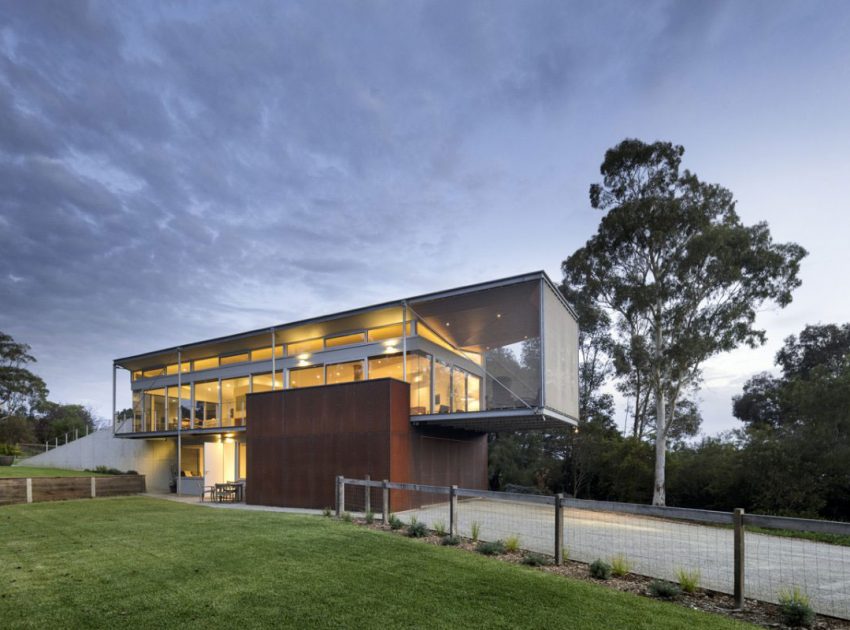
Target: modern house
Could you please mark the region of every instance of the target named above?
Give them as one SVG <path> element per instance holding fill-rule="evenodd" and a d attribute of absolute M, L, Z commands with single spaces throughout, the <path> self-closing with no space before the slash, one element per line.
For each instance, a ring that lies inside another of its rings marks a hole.
<path fill-rule="evenodd" d="M 113 361 L 113 401 L 117 370 L 126 369 L 131 375 L 133 417 L 114 421 L 114 438 L 167 443 L 181 494 L 200 494 L 205 484 L 246 479 L 248 503 L 319 507 L 332 503 L 333 479 L 337 474 L 429 483 L 460 483 L 474 487 L 487 486 L 487 432 L 549 429 L 575 423 L 578 413 L 578 327 L 574 312 L 545 273 L 536 272 L 135 355 Z"/>

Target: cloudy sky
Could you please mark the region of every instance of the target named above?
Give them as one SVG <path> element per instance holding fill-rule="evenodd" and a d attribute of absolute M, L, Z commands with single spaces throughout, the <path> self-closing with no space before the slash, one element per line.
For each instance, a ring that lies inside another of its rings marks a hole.
<path fill-rule="evenodd" d="M 669 140 L 686 146 L 685 166 L 733 190 L 744 222 L 768 221 L 777 241 L 796 240 L 810 251 L 793 305 L 781 311 L 768 308 L 759 315 L 770 342 L 759 350 L 739 350 L 710 362 L 701 398 L 707 433 L 734 427 L 730 399 L 752 373 L 769 368 L 783 338 L 808 323 L 850 321 L 850 294 L 845 287 L 850 229 L 847 196 L 850 179 L 850 5 L 846 2 L 439 2 L 208 2 L 180 3 L 11 0 L 0 14 L 0 329 L 31 345 L 54 400 L 90 404 L 103 416 L 110 415 L 112 358 L 380 301 L 540 269 L 560 280 L 560 263 L 595 231 L 601 216 L 587 200 L 605 150 L 625 137 Z M 129 386 L 121 383 L 119 405 L 129 400 Z"/>

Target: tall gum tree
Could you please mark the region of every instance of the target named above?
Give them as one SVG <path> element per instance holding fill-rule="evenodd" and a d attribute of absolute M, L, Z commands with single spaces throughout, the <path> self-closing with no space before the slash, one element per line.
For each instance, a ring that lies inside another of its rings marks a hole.
<path fill-rule="evenodd" d="M 679 171 L 684 147 L 667 142 L 646 143 L 629 138 L 607 152 L 600 169 L 604 181 L 590 186 L 591 207 L 606 212 L 595 235 L 563 263 L 564 285 L 589 294 L 612 318 L 621 356 L 631 356 L 635 347 L 645 348 L 637 368 L 641 370 L 655 404 L 655 455 L 653 505 L 665 505 L 665 478 L 667 441 L 677 421 L 675 411 L 682 395 L 699 384 L 702 364 L 709 358 L 743 344 L 755 347 L 764 343 L 766 334 L 755 327 L 756 311 L 768 300 L 783 308 L 792 301 L 792 291 L 799 286 L 799 265 L 807 252 L 796 243 L 774 243 L 766 222 L 745 226 L 737 215 L 732 193 L 721 185 L 705 183 L 688 170 Z"/>

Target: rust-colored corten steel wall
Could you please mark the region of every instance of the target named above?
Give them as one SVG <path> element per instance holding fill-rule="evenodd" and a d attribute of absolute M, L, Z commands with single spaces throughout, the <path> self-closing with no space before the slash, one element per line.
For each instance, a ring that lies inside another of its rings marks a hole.
<path fill-rule="evenodd" d="M 486 434 L 457 431 L 432 431 L 412 427 L 409 418 L 409 385 L 391 378 L 367 381 L 248 395 L 247 458 L 247 502 L 251 504 L 317 508 L 334 505 L 334 479 L 338 475 L 355 478 L 390 479 L 394 481 L 433 484 L 456 484 L 474 488 L 487 488 L 487 451 Z"/>

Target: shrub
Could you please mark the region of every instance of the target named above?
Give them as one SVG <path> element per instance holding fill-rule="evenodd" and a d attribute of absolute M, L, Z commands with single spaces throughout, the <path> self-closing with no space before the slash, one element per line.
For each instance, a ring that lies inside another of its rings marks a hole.
<path fill-rule="evenodd" d="M 616 577 L 622 577 L 628 574 L 631 569 L 631 565 L 627 559 L 623 554 L 619 554 L 612 557 L 610 563 L 612 575 Z"/>
<path fill-rule="evenodd" d="M 484 555 L 492 556 L 495 555 L 500 555 L 505 553 L 505 546 L 502 540 L 496 540 L 498 541 L 486 542 L 479 542 L 475 550 Z"/>
<path fill-rule="evenodd" d="M 478 542 L 480 534 L 480 529 L 481 527 L 479 522 L 473 521 L 471 525 L 471 538 L 473 542 Z"/>
<path fill-rule="evenodd" d="M 778 597 L 780 605 L 780 614 L 784 624 L 793 627 L 810 627 L 814 621 L 815 615 L 810 603 L 810 598 L 802 591 L 795 586 L 793 589 L 781 591 Z"/>
<path fill-rule="evenodd" d="M 651 595 L 654 597 L 666 599 L 675 599 L 681 595 L 681 590 L 678 585 L 668 581 L 655 579 L 651 582 L 649 588 Z"/>
<path fill-rule="evenodd" d="M 374 521 L 374 513 L 370 511 L 367 511 L 365 515 L 365 520 L 367 524 L 372 524 Z"/>
<path fill-rule="evenodd" d="M 124 473 L 126 475 L 136 475 L 140 474 L 136 471 L 134 470 L 129 470 Z"/>
<path fill-rule="evenodd" d="M 326 517 L 331 517 L 332 513 L 332 511 L 330 507 L 325 507 L 322 512 L 323 516 Z"/>
<path fill-rule="evenodd" d="M 700 574 L 699 570 L 695 570 L 689 571 L 682 568 L 678 568 L 676 574 L 682 591 L 686 593 L 694 593 L 699 586 L 700 580 Z"/>
<path fill-rule="evenodd" d="M 552 562 L 548 557 L 541 554 L 534 553 L 530 553 L 523 557 L 522 562 L 524 565 L 537 567 L 538 566 L 549 566 Z"/>
<path fill-rule="evenodd" d="M 436 534 L 440 536 L 445 536 L 447 532 L 446 527 L 445 521 L 441 520 L 438 520 L 433 523 L 433 528 Z"/>
<path fill-rule="evenodd" d="M 611 565 L 598 558 L 590 565 L 589 569 L 591 577 L 601 580 L 608 580 L 611 576 L 612 569 Z"/>
<path fill-rule="evenodd" d="M 341 515 L 342 520 L 349 523 L 352 522 L 352 517 L 350 513 L 348 511 L 344 511 Z"/>
<path fill-rule="evenodd" d="M 520 545 L 520 540 L 518 535 L 511 535 L 505 539 L 504 543 L 506 551 L 510 553 L 515 553 L 519 551 Z"/>
<path fill-rule="evenodd" d="M 21 456 L 21 451 L 18 446 L 12 444 L 4 443 L 0 443 L 0 456 Z"/>
<path fill-rule="evenodd" d="M 460 538 L 456 536 L 444 536 L 442 540 L 442 544 L 448 546 L 455 546 L 460 544 Z"/>
<path fill-rule="evenodd" d="M 403 522 L 398 517 L 393 514 L 389 515 L 389 523 L 392 530 L 400 530 L 403 526 Z"/>
<path fill-rule="evenodd" d="M 427 530 L 424 523 L 414 518 L 412 518 L 407 531 L 407 535 L 411 537 L 418 538 L 423 537 L 427 535 Z"/>

